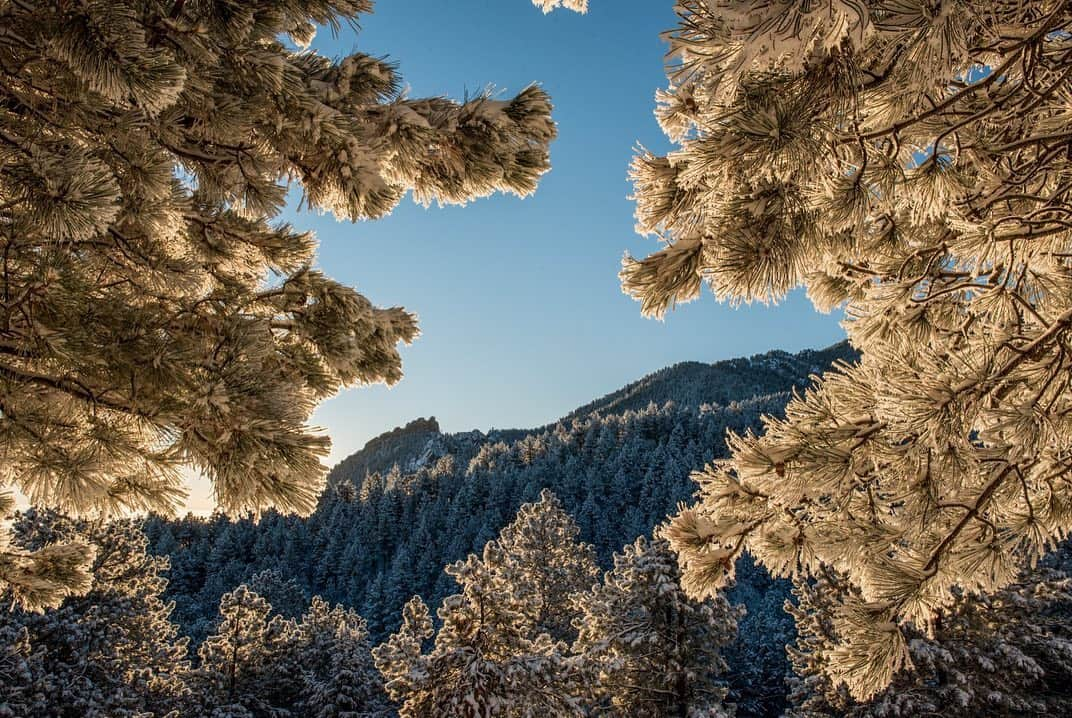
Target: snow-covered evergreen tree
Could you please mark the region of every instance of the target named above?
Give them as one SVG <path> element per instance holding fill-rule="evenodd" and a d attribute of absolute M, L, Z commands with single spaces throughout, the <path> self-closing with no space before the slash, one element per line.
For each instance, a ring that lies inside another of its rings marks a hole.
<path fill-rule="evenodd" d="M 210 477 L 222 508 L 310 510 L 319 492 L 328 439 L 306 423 L 317 403 L 347 385 L 396 381 L 402 376 L 397 346 L 417 335 L 415 317 L 399 308 L 382 309 L 314 269 L 314 237 L 275 221 L 292 182 L 300 185 L 306 203 L 349 220 L 383 217 L 409 192 L 417 202 L 461 203 L 499 191 L 528 195 L 548 168 L 548 145 L 555 135 L 548 95 L 534 85 L 501 100 L 480 94 L 463 102 L 406 96 L 394 64 L 357 51 L 336 61 L 307 50 L 318 25 L 336 28 L 373 9 L 370 0 L 108 0 L 86 3 L 22 0 L 0 3 L 0 221 L 3 256 L 0 359 L 0 488 L 16 485 L 36 503 L 75 511 L 171 508 L 182 496 L 181 469 L 190 465 Z M 35 559 L 0 546 L 0 578 L 26 605 L 56 605 L 68 591 L 84 590 L 84 551 L 53 548 Z"/>
<path fill-rule="evenodd" d="M 577 599 L 596 576 L 591 547 L 576 543 L 577 528 L 552 493 L 544 490 L 538 502 L 522 506 L 514 522 L 502 530 L 498 539 L 486 543 L 481 556 L 473 554 L 445 569 L 461 587 L 461 593 L 448 597 L 437 612 L 443 623 L 428 654 L 423 653 L 421 644 L 434 634 L 426 605 L 416 596 L 405 606 L 402 628 L 373 652 L 377 666 L 384 675 L 389 696 L 402 704 L 401 713 L 406 718 L 446 715 L 470 717 L 560 715 L 578 714 L 583 687 L 566 643 L 554 634 L 565 635 L 573 618 L 579 614 Z"/>
<path fill-rule="evenodd" d="M 572 623 L 579 610 L 576 604 L 577 596 L 590 588 L 599 578 L 592 547 L 578 541 L 579 529 L 572 517 L 565 512 L 559 499 L 549 490 L 544 489 L 537 502 L 522 505 L 514 521 L 502 530 L 497 540 L 498 547 L 503 555 L 503 564 L 498 570 L 507 581 L 525 616 L 529 635 L 545 633 L 555 640 L 571 641 L 576 632 Z"/>
<path fill-rule="evenodd" d="M 354 610 L 330 605 L 320 597 L 315 597 L 297 625 L 295 638 L 303 680 L 299 715 L 315 718 L 385 718 L 394 714 L 383 688 L 381 677 L 372 660 L 368 632 L 365 622 Z"/>
<path fill-rule="evenodd" d="M 29 631 L 8 616 L 0 616 L 0 685 L 0 718 L 15 718 L 48 714 L 50 686 L 43 648 L 34 646 L 31 641 Z"/>
<path fill-rule="evenodd" d="M 147 538 L 131 520 L 104 524 L 68 519 L 53 512 L 32 510 L 18 517 L 12 531 L 18 545 L 31 551 L 48 544 L 82 543 L 93 547 L 92 586 L 86 593 L 66 598 L 59 607 L 39 613 L 21 610 L 0 612 L 0 709 L 13 715 L 46 718 L 142 718 L 165 715 L 191 707 L 187 683 L 189 671 L 185 638 L 179 638 L 177 626 L 170 621 L 171 605 L 161 600 L 169 560 L 146 554 Z M 11 601 L 9 592 L 0 598 Z"/>
<path fill-rule="evenodd" d="M 820 311 L 845 306 L 845 327 L 862 360 L 832 372 L 788 405 L 784 419 L 768 419 L 762 435 L 731 436 L 732 462 L 704 470 L 699 506 L 679 516 L 673 542 L 684 563 L 686 585 L 694 596 L 708 595 L 730 578 L 735 559 L 746 549 L 774 573 L 789 576 L 816 571 L 822 562 L 842 571 L 861 592 L 835 620 L 842 643 L 828 669 L 860 698 L 882 689 L 910 657 L 902 626 L 931 624 L 960 592 L 997 591 L 1072 529 L 1072 394 L 1066 391 L 1072 372 L 1072 194 L 1068 96 L 1072 95 L 1072 7 L 1064 0 L 745 2 L 741 0 L 678 0 L 679 27 L 666 35 L 670 44 L 669 87 L 658 95 L 657 116 L 675 148 L 663 157 L 643 150 L 633 162 L 638 228 L 659 238 L 663 248 L 643 260 L 625 259 L 622 284 L 654 316 L 697 296 L 705 280 L 719 299 L 732 302 L 775 301 L 803 285 Z"/>
<path fill-rule="evenodd" d="M 734 707 L 725 702 L 727 690 L 720 677 L 727 667 L 718 650 L 736 638 L 738 611 L 721 596 L 697 601 L 687 597 L 680 586 L 680 569 L 667 541 L 660 538 L 649 540 L 641 536 L 614 558 L 614 568 L 605 575 L 604 581 L 581 599 L 583 614 L 575 621 L 580 632 L 574 648 L 590 680 L 591 698 L 598 714 L 636 718 L 662 718 L 668 716 L 726 718 L 734 716 Z"/>
<path fill-rule="evenodd" d="M 738 716 L 766 716 L 781 715 L 787 706 L 786 680 L 792 673 L 785 647 L 797 639 L 793 617 L 785 610 L 784 605 L 791 592 L 792 583 L 784 580 L 772 580 L 766 570 L 755 565 L 750 556 L 745 556 L 737 569 L 735 584 L 724 594 L 729 601 L 740 604 L 746 611 L 738 620 L 738 639 L 722 649 L 722 654 L 729 668 L 723 675 L 731 689 L 728 699 L 736 705 Z"/>
<path fill-rule="evenodd" d="M 791 707 L 787 712 L 787 718 L 833 718 L 846 712 L 854 702 L 845 684 L 833 682 L 827 673 L 827 664 L 838 643 L 838 639 L 833 621 L 836 612 L 845 604 L 847 596 L 856 589 L 843 577 L 828 567 L 823 566 L 810 578 L 797 578 L 793 591 L 796 601 L 786 600 L 785 609 L 795 618 L 798 634 L 795 644 L 786 646 L 795 675 L 789 681 L 789 696 Z"/>
<path fill-rule="evenodd" d="M 432 670 L 442 670 L 442 665 L 433 665 L 431 656 L 424 654 L 424 644 L 435 635 L 432 620 L 427 606 L 418 596 L 414 596 L 403 608 L 401 626 L 386 642 L 373 649 L 372 654 L 376 666 L 385 679 L 384 687 L 390 697 L 401 705 L 400 714 L 403 718 L 423 718 L 435 715 L 434 711 L 463 702 L 466 694 L 452 695 L 450 686 L 439 684 L 436 679 L 440 677 L 432 674 Z M 473 716 L 479 716 L 479 706 L 471 706 Z"/>
<path fill-rule="evenodd" d="M 243 584 L 221 598 L 219 610 L 220 620 L 215 633 L 207 638 L 199 649 L 200 664 L 197 674 L 197 681 L 207 706 L 220 711 L 236 710 L 247 711 L 254 716 L 270 716 L 296 704 L 303 685 L 297 640 L 297 630 L 294 622 L 273 613 L 271 605 Z"/>
<path fill-rule="evenodd" d="M 1068 572 L 1072 556 L 1065 548 L 1061 565 L 1052 560 L 992 595 L 960 597 L 936 622 L 931 636 L 911 631 L 908 644 L 911 665 L 896 675 L 891 685 L 866 702 L 856 702 L 844 684 L 832 683 L 825 663 L 832 660 L 839 646 L 836 623 L 831 620 L 857 589 L 831 568 L 823 568 L 811 582 L 800 581 L 794 590 L 799 604 L 786 603 L 789 611 L 798 619 L 798 641 L 789 651 L 797 676 L 791 686 L 789 718 L 907 718 L 935 714 L 957 718 L 980 716 L 1055 716 L 1072 714 L 1072 578 Z"/>
<path fill-rule="evenodd" d="M 297 582 L 292 577 L 285 577 L 278 569 L 266 569 L 251 576 L 246 585 L 252 592 L 265 599 L 272 608 L 273 612 L 287 619 L 298 619 L 311 603 L 305 593 Z"/>
<path fill-rule="evenodd" d="M 367 636 L 362 640 L 340 640 L 337 645 L 333 670 L 325 677 L 309 686 L 305 701 L 310 718 L 389 718 L 397 714 L 384 693 L 382 679 L 371 661 Z"/>

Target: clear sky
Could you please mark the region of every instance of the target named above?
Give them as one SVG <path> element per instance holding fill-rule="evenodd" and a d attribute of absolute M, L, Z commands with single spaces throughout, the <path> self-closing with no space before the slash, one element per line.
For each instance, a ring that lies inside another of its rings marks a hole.
<path fill-rule="evenodd" d="M 664 85 L 662 32 L 674 26 L 673 0 L 592 0 L 588 16 L 559 10 L 546 17 L 527 0 L 416 0 L 378 3 L 374 14 L 361 18 L 361 32 L 321 33 L 313 47 L 336 58 L 355 50 L 395 60 L 412 96 L 443 95 L 460 98 L 491 85 L 510 95 L 537 81 L 552 95 L 560 138 L 551 147 L 552 168 L 534 195 L 523 200 L 507 195 L 478 200 L 465 207 L 423 208 L 407 199 L 385 220 L 353 224 L 315 213 L 288 211 L 284 218 L 298 227 L 315 229 L 320 242 L 319 263 L 329 276 L 355 287 L 380 306 L 402 305 L 419 316 L 422 336 L 403 352 L 405 378 L 391 390 L 381 386 L 350 389 L 322 405 L 313 418 L 333 438 L 332 464 L 363 446 L 367 439 L 419 416 L 435 415 L 445 431 L 532 427 L 552 421 L 577 406 L 669 364 L 687 360 L 708 362 L 780 348 L 790 351 L 828 345 L 844 337 L 836 316 L 818 315 L 800 291 L 777 307 L 732 308 L 706 296 L 669 314 L 664 322 L 642 318 L 638 304 L 620 291 L 617 274 L 624 251 L 640 257 L 658 248 L 656 241 L 635 234 L 627 167 L 637 143 L 661 152 L 668 147 L 653 117 L 654 92 Z M 206 509 L 204 485 L 197 485 L 189 508 Z"/>

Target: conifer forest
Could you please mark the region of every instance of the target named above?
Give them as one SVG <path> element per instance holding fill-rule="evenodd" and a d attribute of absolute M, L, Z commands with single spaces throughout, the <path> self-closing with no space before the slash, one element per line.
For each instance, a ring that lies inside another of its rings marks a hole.
<path fill-rule="evenodd" d="M 998 718 L 1072 717 L 1072 0 L 458 0 L 0 0 L 0 718 Z M 593 247 L 622 222 L 588 178 L 601 147 L 630 121 L 607 97 L 637 97 L 653 132 L 613 148 L 614 172 L 627 179 L 626 232 L 613 239 L 620 264 Z M 480 83 L 542 70 L 519 87 L 444 93 L 472 81 L 470 24 L 513 56 L 482 64 Z M 470 417 L 541 416 L 523 428 L 458 430 Z M 448 41 L 450 58 L 408 36 L 423 22 Z M 432 393 L 403 421 L 409 383 L 459 393 Z M 592 60 L 610 47 L 634 63 L 617 75 Z M 408 45 L 416 71 L 378 46 L 380 34 Z M 652 58 L 658 90 L 636 69 Z M 593 90 L 578 101 L 567 78 Z M 429 84 L 456 70 L 458 85 Z M 763 332 L 764 311 L 783 329 Z"/>

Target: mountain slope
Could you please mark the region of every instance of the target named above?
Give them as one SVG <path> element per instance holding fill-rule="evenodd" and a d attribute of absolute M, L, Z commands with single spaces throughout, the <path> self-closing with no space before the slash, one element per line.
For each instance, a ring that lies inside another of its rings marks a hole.
<path fill-rule="evenodd" d="M 806 349 L 794 355 L 780 350 L 712 363 L 682 362 L 657 371 L 571 411 L 556 423 L 582 420 L 590 414 L 619 414 L 629 411 L 642 411 L 652 404 L 659 406 L 671 401 L 679 408 L 697 410 L 727 405 L 806 386 L 811 375 L 820 373 L 837 361 L 854 361 L 857 356 L 846 340 L 820 350 Z M 443 434 L 435 417 L 417 419 L 380 435 L 330 469 L 327 481 L 331 488 L 344 478 L 359 486 L 368 474 L 388 472 L 396 464 L 403 473 L 410 473 L 446 455 L 471 457 L 483 443 L 512 442 L 553 428 L 555 423 L 529 430 L 494 430 L 486 434 L 479 431 Z"/>
<path fill-rule="evenodd" d="M 411 471 L 430 458 L 432 453 L 437 453 L 436 441 L 441 435 L 439 425 L 434 416 L 427 419 L 418 418 L 401 427 L 397 427 L 370 440 L 362 449 L 347 457 L 330 470 L 327 478 L 328 486 L 334 486 L 341 477 L 363 476 L 376 472 L 382 472 L 396 465 L 404 471 Z"/>
<path fill-rule="evenodd" d="M 581 417 L 593 412 L 618 412 L 642 409 L 652 402 L 660 404 L 670 400 L 681 406 L 696 408 L 706 404 L 724 405 L 758 396 L 789 390 L 808 385 L 810 375 L 820 373 L 836 361 L 853 361 L 858 357 L 846 340 L 821 350 L 807 350 L 794 354 L 776 350 L 750 357 L 726 360 L 711 364 L 696 362 L 682 362 L 652 373 L 618 390 L 574 410 L 565 419 Z"/>

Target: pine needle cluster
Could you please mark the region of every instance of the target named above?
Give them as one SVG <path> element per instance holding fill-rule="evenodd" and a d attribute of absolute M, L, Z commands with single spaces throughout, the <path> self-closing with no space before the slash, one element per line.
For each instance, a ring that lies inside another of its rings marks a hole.
<path fill-rule="evenodd" d="M 16 486 L 34 502 L 70 511 L 168 510 L 183 498 L 182 470 L 203 471 L 213 482 L 217 501 L 224 510 L 310 510 L 319 492 L 329 440 L 307 423 L 315 406 L 344 386 L 401 379 L 399 346 L 418 335 L 415 316 L 399 308 L 383 308 L 314 269 L 314 236 L 276 220 L 291 187 L 300 187 L 306 205 L 352 221 L 386 216 L 408 192 L 419 202 L 461 203 L 499 191 L 528 195 L 549 166 L 548 144 L 556 135 L 548 96 L 535 85 L 508 99 L 479 95 L 466 101 L 406 97 L 395 65 L 359 51 L 335 61 L 307 49 L 317 26 L 336 28 L 372 10 L 369 0 L 96 0 L 84 3 L 0 0 L 0 488 Z M 18 599 L 28 605 L 55 605 L 66 592 L 80 590 L 79 572 L 52 570 L 60 564 L 84 564 L 86 556 L 54 549 L 34 557 L 0 546 L 0 583 L 20 588 Z"/>
<path fill-rule="evenodd" d="M 820 311 L 844 306 L 848 337 L 863 359 L 828 373 L 789 404 L 784 419 L 768 419 L 762 435 L 729 436 L 733 460 L 702 470 L 700 503 L 677 516 L 673 538 L 693 595 L 708 595 L 732 577 L 734 561 L 746 548 L 778 575 L 799 576 L 832 565 L 858 589 L 835 620 L 841 643 L 831 662 L 831 673 L 860 699 L 880 690 L 911 660 L 903 628 L 931 632 L 935 618 L 959 594 L 1000 590 L 1072 529 L 1072 343 L 1072 6 L 1060 0 L 763 2 L 680 0 L 678 28 L 664 35 L 670 44 L 669 87 L 658 95 L 657 117 L 676 148 L 663 156 L 642 150 L 632 163 L 638 230 L 658 237 L 665 246 L 645 259 L 624 259 L 622 285 L 655 317 L 697 296 L 705 282 L 719 299 L 732 303 L 776 301 L 802 285 Z"/>

